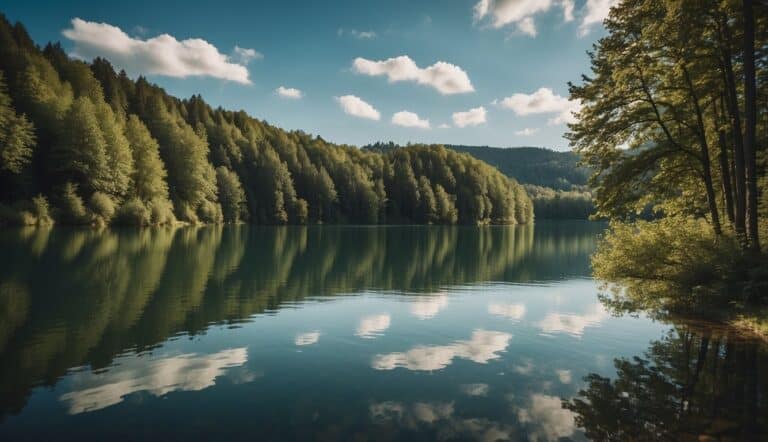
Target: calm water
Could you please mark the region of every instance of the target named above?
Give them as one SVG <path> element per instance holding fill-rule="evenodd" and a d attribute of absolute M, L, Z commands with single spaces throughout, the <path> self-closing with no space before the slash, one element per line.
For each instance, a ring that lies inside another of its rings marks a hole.
<path fill-rule="evenodd" d="M 766 425 L 768 351 L 763 343 L 738 338 L 729 332 L 652 321 L 644 316 L 612 316 L 599 304 L 597 283 L 590 279 L 588 258 L 604 225 L 584 222 L 554 222 L 525 227 L 223 227 L 98 231 L 61 228 L 0 231 L 0 440 L 466 440 L 651 439 L 697 438 L 701 433 L 732 440 L 763 438 Z"/>

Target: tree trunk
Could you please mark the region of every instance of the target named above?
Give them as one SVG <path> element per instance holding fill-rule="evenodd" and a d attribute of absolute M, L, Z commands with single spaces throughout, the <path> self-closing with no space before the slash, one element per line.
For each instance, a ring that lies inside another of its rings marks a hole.
<path fill-rule="evenodd" d="M 758 209 L 756 153 L 756 90 L 755 67 L 755 24 L 752 0 L 743 0 L 744 26 L 744 43 L 743 58 L 744 80 L 745 126 L 744 139 L 744 153 L 746 164 L 746 202 L 747 232 L 750 250 L 759 252 L 760 248 L 758 229 Z"/>
<path fill-rule="evenodd" d="M 746 248 L 747 243 L 745 222 L 746 216 L 746 189 L 744 148 L 742 135 L 741 120 L 730 46 L 732 41 L 729 28 L 725 16 L 720 19 L 720 30 L 722 34 L 721 50 L 726 88 L 726 95 L 734 147 L 734 175 L 735 181 L 734 192 L 735 200 L 734 227 L 740 243 Z"/>
<path fill-rule="evenodd" d="M 708 204 L 713 228 L 715 235 L 720 235 L 722 232 L 716 198 L 711 173 L 711 163 L 703 118 L 703 115 L 695 89 L 687 68 L 683 62 L 682 69 L 696 117 L 697 121 L 697 127 L 696 134 L 699 139 L 700 151 L 702 167 L 702 177 L 705 185 Z"/>
<path fill-rule="evenodd" d="M 730 163 L 727 150 L 727 144 L 726 135 L 722 125 L 721 114 L 718 108 L 718 102 L 716 98 L 712 104 L 713 108 L 714 124 L 718 131 L 719 151 L 719 161 L 721 172 L 721 177 L 723 193 L 725 201 L 726 212 L 729 222 L 733 225 L 735 219 L 733 197 L 731 182 Z M 724 103 L 721 95 L 720 106 Z"/>

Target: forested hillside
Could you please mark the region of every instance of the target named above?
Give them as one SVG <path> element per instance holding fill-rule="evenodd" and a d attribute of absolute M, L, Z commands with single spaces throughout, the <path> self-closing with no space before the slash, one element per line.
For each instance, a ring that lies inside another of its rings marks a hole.
<path fill-rule="evenodd" d="M 515 179 L 521 183 L 547 187 L 559 190 L 569 191 L 575 186 L 586 186 L 590 173 L 590 169 L 579 165 L 579 155 L 571 151 L 560 152 L 538 147 L 526 147 L 504 148 L 481 146 L 472 146 L 450 145 L 447 147 L 459 152 L 467 153 L 498 168 L 504 174 Z"/>
<path fill-rule="evenodd" d="M 421 223 L 525 223 L 532 220 L 532 204 L 523 187 L 483 162 L 439 146 L 414 146 L 392 152 L 378 153 L 330 143 L 300 131 L 287 132 L 245 114 L 209 106 L 199 95 L 181 101 L 141 77 L 135 80 L 113 69 L 108 60 L 96 59 L 90 64 L 69 58 L 58 43 L 37 47 L 21 24 L 12 25 L 0 15 L 0 224 L 36 224 L 54 221 L 71 224 L 106 224 L 110 222 L 139 225 L 170 223 L 179 220 L 194 223 L 250 221 L 263 224 L 416 222 Z"/>
<path fill-rule="evenodd" d="M 446 147 L 457 152 L 466 153 L 497 168 L 508 177 L 514 179 L 523 185 L 532 201 L 536 217 L 544 219 L 588 219 L 596 212 L 587 183 L 590 171 L 580 165 L 578 155 L 572 152 L 558 152 L 543 148 L 527 147 L 501 148 L 482 146 L 468 146 L 446 145 Z M 403 147 L 392 142 L 386 143 L 379 142 L 364 147 L 364 149 L 383 153 L 387 153 Z"/>

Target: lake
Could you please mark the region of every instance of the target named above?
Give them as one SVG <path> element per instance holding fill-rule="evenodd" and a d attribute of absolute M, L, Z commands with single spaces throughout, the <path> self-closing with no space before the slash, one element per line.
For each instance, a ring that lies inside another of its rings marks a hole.
<path fill-rule="evenodd" d="M 766 435 L 768 350 L 763 342 L 740 337 L 727 329 L 651 320 L 647 315 L 612 315 L 599 301 L 600 285 L 590 278 L 589 258 L 606 224 L 575 222 L 539 222 L 534 226 L 448 227 L 425 226 L 329 226 L 283 227 L 230 226 L 98 230 L 66 228 L 1 230 L 0 239 L 0 440 L 425 440 L 694 439 L 704 434 L 725 440 L 760 439 Z"/>

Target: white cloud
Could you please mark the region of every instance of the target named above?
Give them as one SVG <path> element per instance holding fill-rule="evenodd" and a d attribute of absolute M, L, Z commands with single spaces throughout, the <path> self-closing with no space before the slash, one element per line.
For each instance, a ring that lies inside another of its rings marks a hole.
<path fill-rule="evenodd" d="M 379 355 L 375 356 L 372 362 L 372 368 L 379 370 L 391 370 L 401 366 L 409 370 L 422 371 L 440 370 L 451 364 L 454 358 L 460 358 L 483 364 L 499 357 L 499 353 L 505 350 L 512 338 L 511 334 L 495 331 L 475 330 L 469 341 L 457 341 L 451 344 L 439 346 L 422 346 L 416 347 L 404 353 L 400 352 Z"/>
<path fill-rule="evenodd" d="M 74 56 L 84 59 L 89 59 L 99 56 L 109 59 L 114 65 L 131 73 L 151 74 L 182 78 L 193 76 L 207 76 L 250 85 L 248 69 L 243 64 L 236 62 L 203 39 L 196 38 L 179 41 L 171 35 L 165 34 L 144 40 L 130 37 L 118 27 L 104 23 L 89 22 L 75 17 L 72 21 L 72 28 L 63 31 L 64 36 L 75 42 Z"/>
<path fill-rule="evenodd" d="M 377 38 L 377 34 L 374 30 L 362 31 L 354 29 L 348 29 L 340 28 L 336 31 L 338 36 L 348 35 L 354 38 L 362 40 Z"/>
<path fill-rule="evenodd" d="M 438 126 L 439 129 L 447 129 L 452 127 L 449 124 L 443 123 Z"/>
<path fill-rule="evenodd" d="M 594 327 L 599 325 L 608 315 L 602 304 L 595 304 L 584 314 L 549 313 L 537 324 L 544 334 L 565 333 L 575 337 L 581 337 L 587 327 Z"/>
<path fill-rule="evenodd" d="M 517 93 L 496 102 L 502 107 L 511 110 L 517 115 L 524 116 L 535 114 L 554 114 L 556 115 L 547 122 L 551 125 L 576 122 L 576 117 L 572 114 L 579 111 L 581 107 L 579 102 L 570 100 L 554 93 L 550 88 L 543 87 L 531 94 Z"/>
<path fill-rule="evenodd" d="M 320 331 L 313 331 L 311 332 L 301 333 L 296 335 L 295 340 L 295 345 L 299 346 L 312 345 L 318 342 L 320 337 Z"/>
<path fill-rule="evenodd" d="M 596 24 L 601 24 L 605 18 L 607 18 L 609 14 L 610 8 L 618 4 L 620 0 L 587 0 L 583 10 L 583 16 L 578 31 L 580 36 L 585 36 L 589 33 L 592 26 Z"/>
<path fill-rule="evenodd" d="M 399 126 L 417 128 L 426 129 L 430 129 L 430 124 L 429 120 L 422 119 L 415 113 L 407 111 L 401 111 L 396 113 L 392 117 L 391 122 L 395 125 Z"/>
<path fill-rule="evenodd" d="M 535 427 L 529 435 L 531 440 L 537 440 L 556 441 L 570 436 L 574 433 L 576 426 L 573 412 L 562 407 L 562 401 L 559 397 L 540 394 L 533 394 L 530 398 L 530 407 L 518 410 L 518 420 L 522 423 L 528 424 Z"/>
<path fill-rule="evenodd" d="M 525 128 L 521 130 L 519 130 L 514 132 L 515 135 L 522 136 L 531 136 L 537 133 L 540 130 L 537 128 Z"/>
<path fill-rule="evenodd" d="M 383 334 L 390 326 L 391 318 L 389 314 L 381 314 L 377 315 L 373 315 L 365 317 L 361 319 L 356 330 L 355 335 L 362 338 L 373 339 Z"/>
<path fill-rule="evenodd" d="M 474 18 L 477 22 L 487 20 L 491 27 L 498 29 L 512 24 L 522 33 L 534 37 L 537 33 L 534 17 L 538 14 L 548 12 L 554 5 L 562 8 L 564 21 L 568 22 L 573 20 L 573 14 L 574 4 L 573 0 L 480 0 L 474 7 Z"/>
<path fill-rule="evenodd" d="M 471 396 L 487 396 L 489 389 L 489 385 L 484 383 L 478 383 L 474 384 L 464 384 L 460 386 L 460 390 L 466 395 Z"/>
<path fill-rule="evenodd" d="M 486 109 L 482 106 L 470 109 L 469 111 L 452 113 L 452 118 L 453 122 L 457 127 L 462 128 L 468 126 L 474 126 L 482 124 L 486 122 Z"/>
<path fill-rule="evenodd" d="M 303 93 L 301 90 L 294 88 L 287 88 L 283 86 L 279 86 L 275 91 L 279 96 L 290 99 L 300 99 L 303 97 Z"/>
<path fill-rule="evenodd" d="M 504 304 L 492 303 L 488 305 L 488 312 L 493 315 L 500 316 L 513 320 L 519 320 L 523 318 L 526 312 L 526 308 L 524 304 Z"/>
<path fill-rule="evenodd" d="M 440 60 L 427 68 L 419 68 L 410 57 L 404 55 L 381 61 L 375 61 L 357 57 L 353 63 L 353 71 L 359 74 L 371 76 L 387 76 L 389 82 L 410 81 L 433 87 L 439 92 L 444 95 L 473 92 L 474 88 L 466 72 L 458 66 Z"/>
<path fill-rule="evenodd" d="M 358 97 L 353 95 L 346 95 L 339 97 L 335 97 L 338 102 L 345 113 L 356 117 L 374 120 L 380 120 L 380 113 L 372 106 Z"/>
<path fill-rule="evenodd" d="M 573 13 L 575 5 L 573 0 L 562 0 L 561 3 L 563 10 L 564 21 L 569 22 L 573 21 L 574 17 Z"/>
<path fill-rule="evenodd" d="M 534 22 L 531 17 L 526 17 L 517 23 L 518 30 L 522 33 L 529 36 L 534 37 L 537 35 L 537 30 Z"/>
<path fill-rule="evenodd" d="M 572 381 L 572 374 L 570 370 L 556 370 L 556 373 L 560 382 L 563 384 L 570 384 Z"/>
<path fill-rule="evenodd" d="M 122 402 L 126 395 L 144 390 L 155 396 L 162 396 L 173 391 L 198 391 L 214 385 L 216 378 L 224 374 L 225 370 L 245 364 L 247 360 L 247 348 L 226 349 L 210 355 L 185 354 L 177 356 L 158 358 L 146 360 L 142 358 L 133 358 L 122 361 L 106 372 L 77 374 L 73 376 L 74 390 L 59 397 L 61 401 L 67 403 L 69 414 L 75 414 L 102 409 Z"/>
<path fill-rule="evenodd" d="M 239 63 L 245 65 L 251 61 L 257 59 L 263 59 L 263 54 L 258 52 L 253 49 L 247 48 L 242 48 L 236 45 L 233 52 L 238 59 Z"/>

